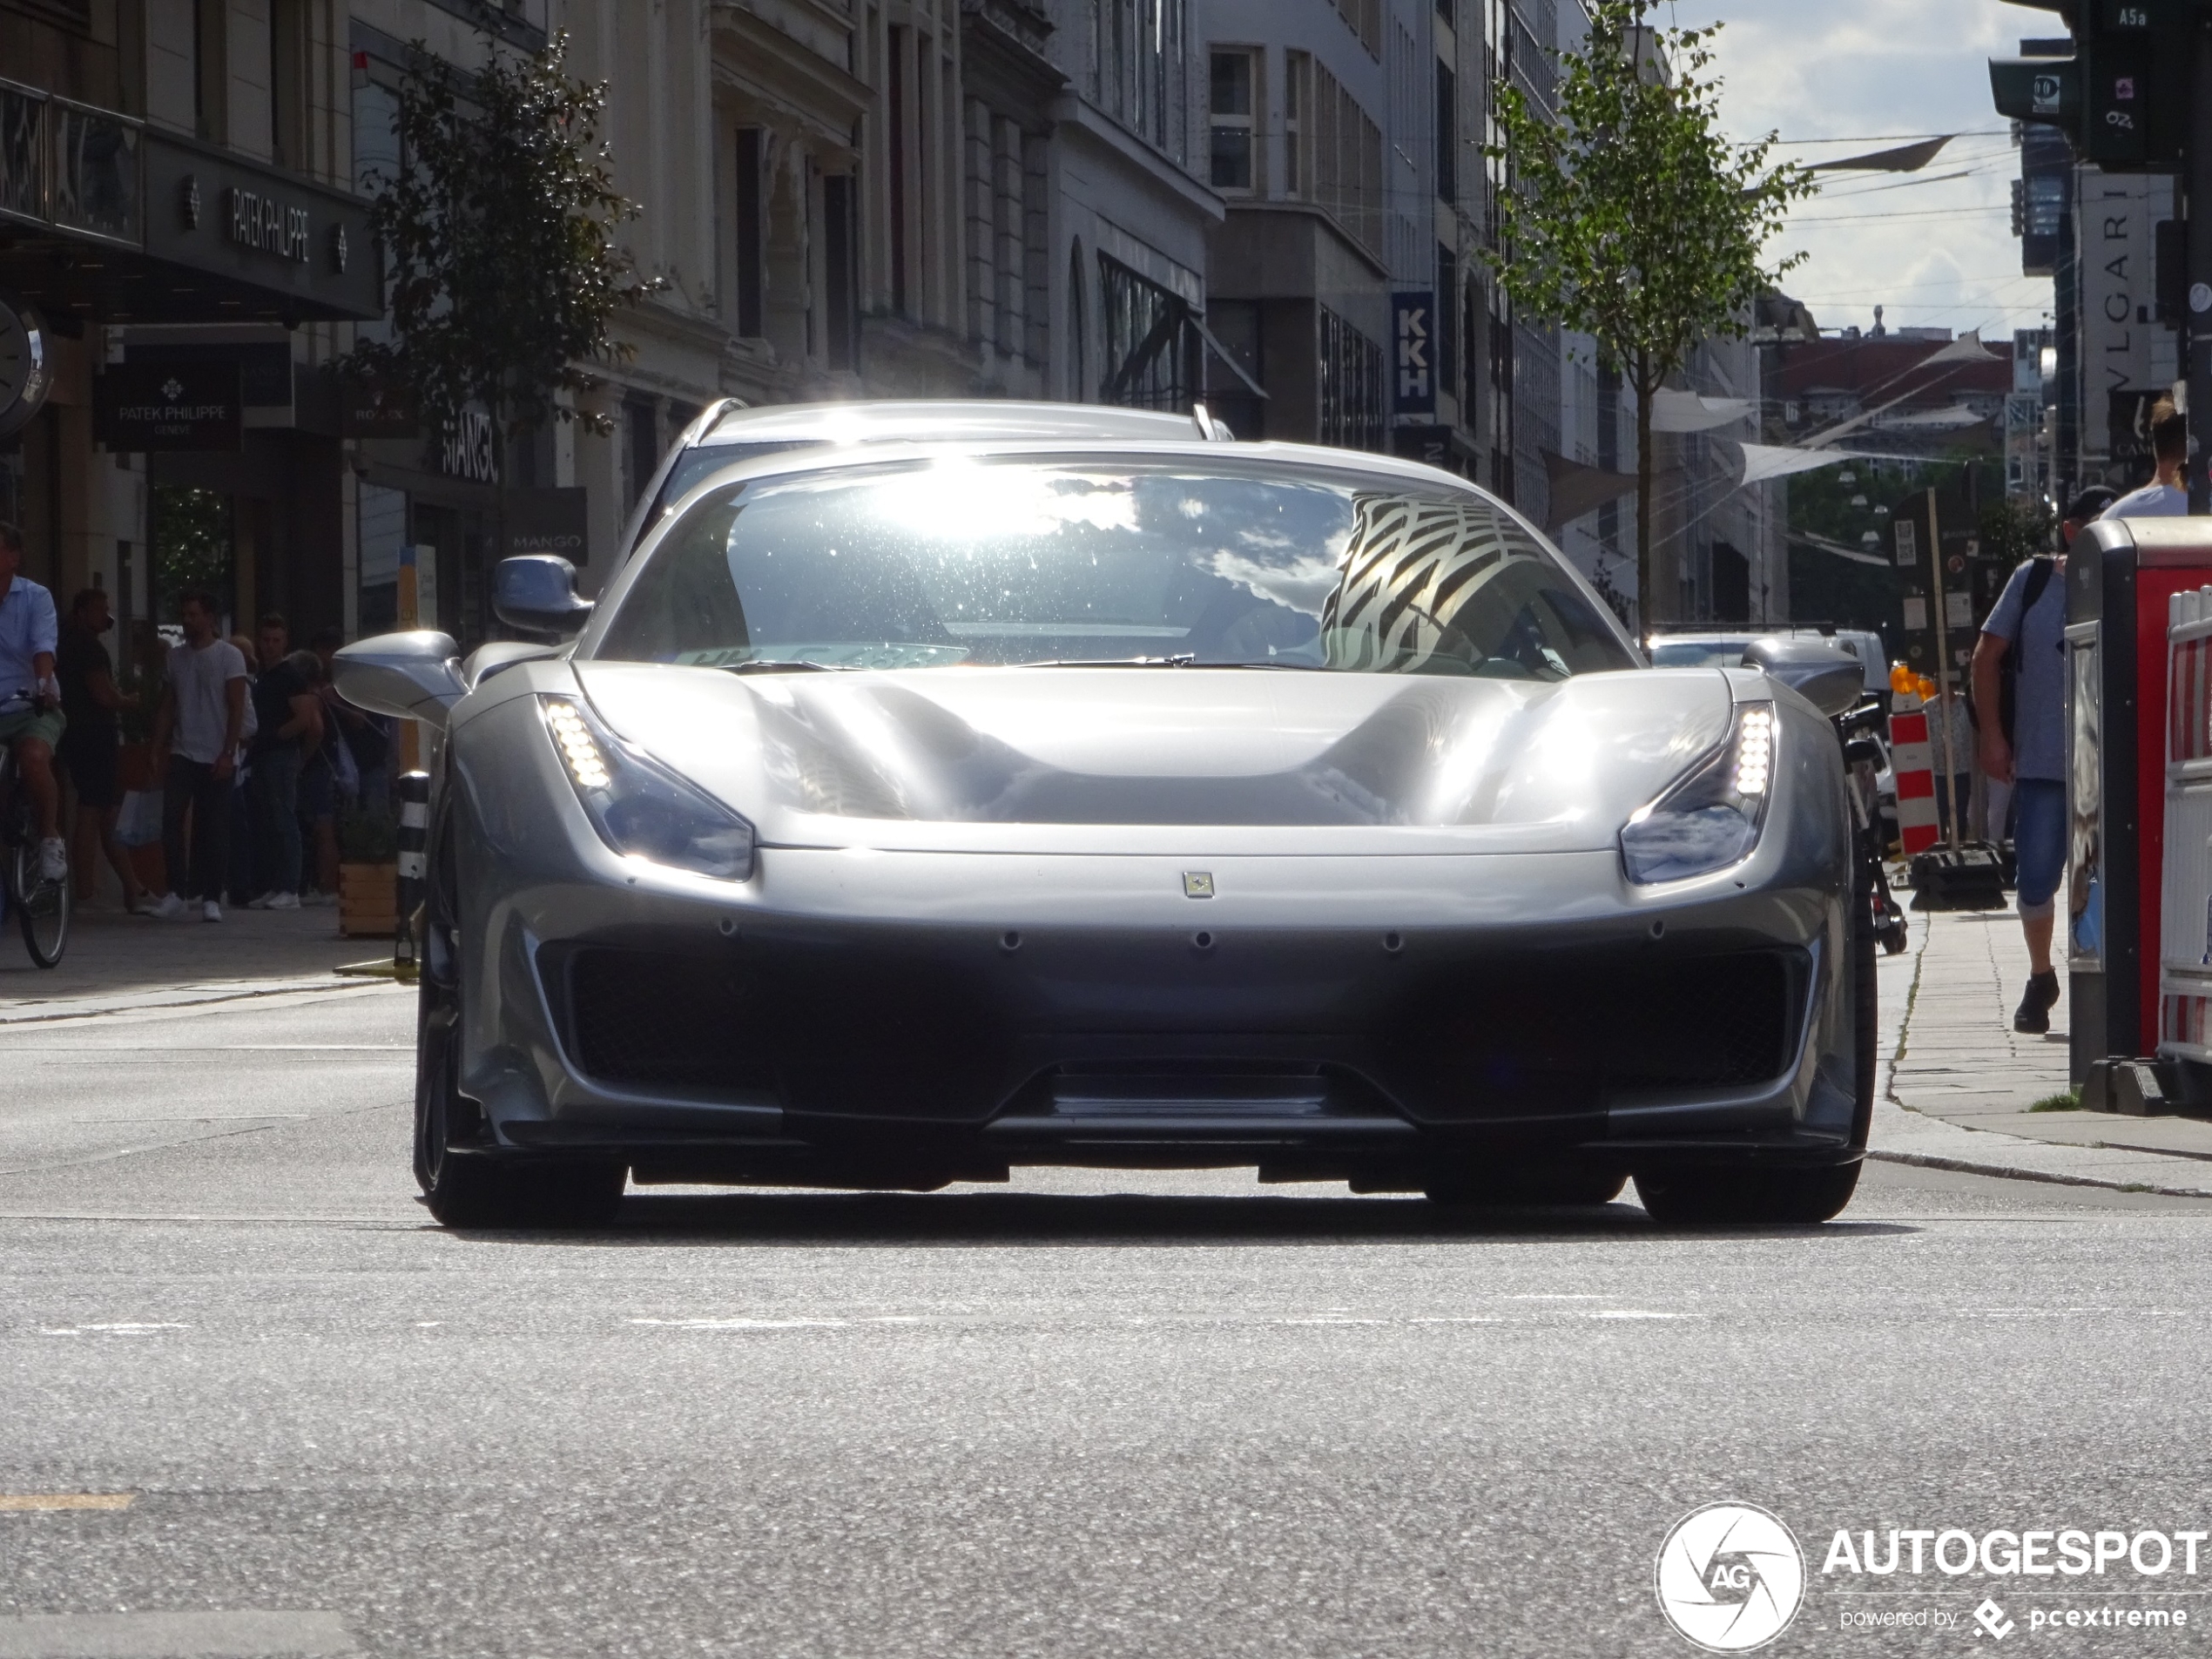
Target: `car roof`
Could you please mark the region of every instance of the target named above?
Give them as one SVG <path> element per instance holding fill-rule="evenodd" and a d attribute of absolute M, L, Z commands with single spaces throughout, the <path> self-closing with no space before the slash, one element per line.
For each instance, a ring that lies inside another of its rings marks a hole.
<path fill-rule="evenodd" d="M 1105 405 L 1065 404 L 989 399 L 962 400 L 846 401 L 778 405 L 726 412 L 698 440 L 698 447 L 810 442 L 837 443 L 977 439 L 1133 438 L 1170 441 L 1197 439 L 1193 415 Z"/>

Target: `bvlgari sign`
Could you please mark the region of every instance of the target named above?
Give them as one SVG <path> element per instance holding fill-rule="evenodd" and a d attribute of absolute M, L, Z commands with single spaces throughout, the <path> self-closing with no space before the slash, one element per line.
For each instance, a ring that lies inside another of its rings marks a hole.
<path fill-rule="evenodd" d="M 303 206 L 293 206 L 262 192 L 234 186 L 229 190 L 228 232 L 231 241 L 250 249 L 304 264 L 309 258 L 309 212 Z"/>

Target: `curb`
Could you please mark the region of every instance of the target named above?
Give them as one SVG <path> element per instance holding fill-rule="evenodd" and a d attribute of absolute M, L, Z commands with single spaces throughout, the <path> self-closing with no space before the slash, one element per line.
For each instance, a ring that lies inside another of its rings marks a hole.
<path fill-rule="evenodd" d="M 1999 1178 L 2212 1201 L 2212 1190 L 2179 1188 L 2070 1175 L 1932 1155 L 1869 1149 L 1866 1157 L 1872 1160 Z"/>

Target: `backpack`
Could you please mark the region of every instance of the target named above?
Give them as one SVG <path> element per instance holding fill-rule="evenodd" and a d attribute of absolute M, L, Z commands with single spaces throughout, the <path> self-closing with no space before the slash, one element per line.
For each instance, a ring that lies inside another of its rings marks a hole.
<path fill-rule="evenodd" d="M 2008 745 L 2014 745 L 2017 688 L 2021 651 L 2015 648 L 2006 652 L 2000 665 L 2000 723 Z M 2052 556 L 2040 556 L 2030 560 L 2020 613 L 2020 635 L 2024 641 L 2027 617 L 2042 597 L 2054 574 L 2057 561 Z"/>

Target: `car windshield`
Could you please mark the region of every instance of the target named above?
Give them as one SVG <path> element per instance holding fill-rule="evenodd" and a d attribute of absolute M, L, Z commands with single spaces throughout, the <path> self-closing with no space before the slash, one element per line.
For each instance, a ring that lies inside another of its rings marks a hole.
<path fill-rule="evenodd" d="M 755 480 L 702 498 L 638 568 L 585 649 L 594 658 L 745 670 L 750 667 L 878 668 L 1104 663 L 1169 666 L 1251 665 L 1548 680 L 1636 665 L 1629 647 L 1552 550 L 1493 502 L 1470 491 L 1282 462 L 983 460 L 960 457 Z"/>
<path fill-rule="evenodd" d="M 1752 640 L 1749 637 L 1728 640 L 1684 639 L 1655 642 L 1649 648 L 1649 656 L 1654 667 L 1674 667 L 1738 666 Z"/>

